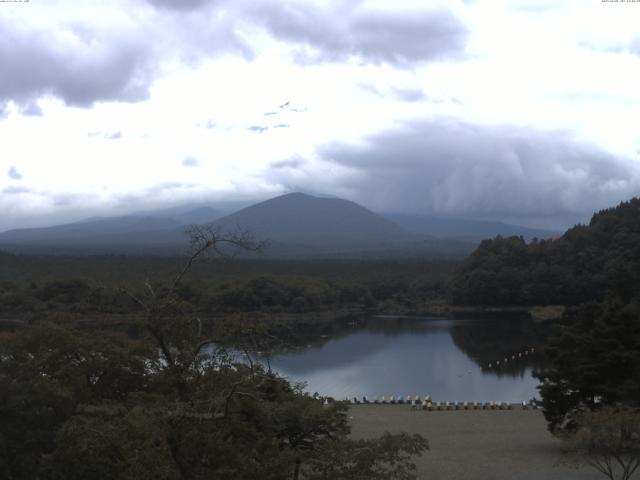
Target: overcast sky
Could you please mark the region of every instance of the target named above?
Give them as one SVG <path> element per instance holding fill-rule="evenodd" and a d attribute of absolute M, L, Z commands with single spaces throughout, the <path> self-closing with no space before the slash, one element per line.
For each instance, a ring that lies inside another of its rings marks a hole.
<path fill-rule="evenodd" d="M 445 214 L 508 220 L 526 225 L 565 227 L 599 209 L 640 194 L 640 2 L 604 2 L 600 0 L 468 0 L 464 1 L 384 0 L 33 0 L 0 4 L 0 229 L 76 219 L 101 212 L 109 214 L 188 202 L 263 199 L 291 191 L 317 192 L 353 200 L 377 211 Z"/>

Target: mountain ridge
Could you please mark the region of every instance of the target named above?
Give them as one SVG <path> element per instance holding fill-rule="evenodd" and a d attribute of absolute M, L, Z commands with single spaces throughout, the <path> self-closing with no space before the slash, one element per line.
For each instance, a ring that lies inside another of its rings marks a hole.
<path fill-rule="evenodd" d="M 173 207 L 155 211 L 145 211 L 117 217 L 93 217 L 77 222 L 40 228 L 10 230 L 0 234 L 0 248 L 16 250 L 32 249 L 73 251 L 77 250 L 110 251 L 162 252 L 182 251 L 189 244 L 185 231 L 187 225 L 208 224 L 226 231 L 232 231 L 239 227 L 250 230 L 257 239 L 269 241 L 270 247 L 266 254 L 277 257 L 332 256 L 339 257 L 368 256 L 409 256 L 460 257 L 470 252 L 480 238 L 443 238 L 442 231 L 430 232 L 427 224 L 413 224 L 407 220 L 415 217 L 382 215 L 352 201 L 328 196 L 315 196 L 297 191 L 259 202 L 223 216 L 221 211 L 206 205 Z M 453 225 L 464 233 L 466 223 Z"/>

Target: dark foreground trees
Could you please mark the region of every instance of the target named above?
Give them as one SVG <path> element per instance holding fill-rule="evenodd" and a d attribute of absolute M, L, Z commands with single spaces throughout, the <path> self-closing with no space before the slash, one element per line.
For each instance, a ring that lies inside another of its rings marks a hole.
<path fill-rule="evenodd" d="M 548 341 L 546 352 L 550 362 L 550 367 L 538 375 L 542 382 L 540 389 L 543 400 L 544 413 L 551 432 L 566 440 L 571 450 L 580 454 L 580 458 L 610 479 L 629 479 L 640 466 L 640 309 L 636 302 L 626 305 L 619 300 L 609 300 L 601 304 L 591 304 L 582 307 L 574 324 L 560 328 Z"/>
<path fill-rule="evenodd" d="M 624 304 L 617 300 L 612 300 L 599 304 L 592 304 L 582 307 L 574 324 L 561 327 L 548 340 L 546 351 L 550 366 L 538 375 L 542 383 L 540 390 L 543 401 L 544 413 L 552 432 L 572 431 L 576 429 L 576 416 L 585 410 L 594 410 L 602 406 L 623 404 L 640 409 L 640 309 L 637 303 Z"/>
<path fill-rule="evenodd" d="M 254 364 L 235 363 L 227 351 L 216 348 L 215 338 L 203 338 L 199 320 L 182 309 L 180 297 L 175 292 L 191 264 L 209 250 L 227 245 L 250 249 L 252 245 L 245 237 L 223 237 L 214 232 L 195 232 L 193 255 L 171 283 L 162 287 L 148 282 L 143 292 L 127 292 L 141 308 L 136 338 L 114 333 L 80 331 L 67 324 L 42 324 L 16 334 L 5 334 L 0 341 L 0 478 L 13 480 L 148 479 L 336 479 L 414 479 L 411 456 L 428 448 L 426 441 L 420 436 L 388 435 L 376 440 L 349 440 L 345 404 L 324 405 L 322 400 L 303 393 L 301 388 Z"/>

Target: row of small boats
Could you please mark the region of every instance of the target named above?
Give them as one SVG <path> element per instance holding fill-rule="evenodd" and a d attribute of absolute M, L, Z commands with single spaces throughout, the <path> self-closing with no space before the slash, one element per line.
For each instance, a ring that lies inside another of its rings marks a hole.
<path fill-rule="evenodd" d="M 350 401 L 351 404 L 406 404 L 410 405 L 414 408 L 420 408 L 431 411 L 437 410 L 509 410 L 518 407 L 524 409 L 537 408 L 537 404 L 533 401 L 517 403 L 495 401 L 481 402 L 448 402 L 450 401 L 434 402 L 429 394 L 421 398 L 419 395 L 413 397 L 409 395 L 405 397 L 392 395 L 387 398 L 385 396 L 377 397 L 371 400 L 364 396 L 360 398 L 354 396 Z"/>

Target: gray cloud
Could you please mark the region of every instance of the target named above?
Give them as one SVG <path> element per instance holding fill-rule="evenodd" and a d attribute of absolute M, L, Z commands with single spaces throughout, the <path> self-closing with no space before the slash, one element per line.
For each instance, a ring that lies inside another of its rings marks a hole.
<path fill-rule="evenodd" d="M 284 160 L 273 162 L 270 164 L 271 168 L 276 169 L 297 169 L 303 166 L 307 162 L 301 157 L 296 156 L 291 158 Z"/>
<path fill-rule="evenodd" d="M 3 194 L 15 195 L 17 194 L 30 193 L 31 189 L 26 187 L 16 186 L 8 186 L 10 187 L 5 187 L 2 191 Z"/>
<path fill-rule="evenodd" d="M 219 6 L 217 2 L 200 2 L 204 6 L 212 5 L 212 8 L 201 8 L 191 15 L 185 15 L 181 11 L 177 16 L 175 11 L 163 9 L 157 17 L 157 24 L 153 33 L 162 46 L 159 50 L 158 55 L 164 58 L 172 53 L 183 62 L 192 66 L 205 59 L 220 53 L 225 52 L 241 55 L 245 60 L 250 61 L 255 57 L 255 53 L 248 40 L 240 34 L 240 25 L 245 19 L 239 5 L 232 4 Z"/>
<path fill-rule="evenodd" d="M 86 23 L 54 21 L 47 27 L 28 25 L 0 17 L 0 63 L 2 70 L 0 77 L 0 117 L 6 115 L 8 102 L 14 101 L 22 114 L 37 115 L 41 112 L 36 100 L 49 95 L 59 98 L 69 105 L 90 108 L 95 102 L 106 101 L 136 102 L 148 99 L 149 89 L 162 62 L 177 60 L 191 65 L 221 52 L 237 53 L 250 60 L 254 54 L 249 45 L 235 32 L 241 17 L 237 10 L 215 9 L 196 15 L 177 15 L 166 8 L 185 10 L 211 4 L 215 7 L 216 1 L 188 0 L 174 2 L 158 0 L 151 3 L 160 8 L 142 14 L 134 12 L 118 24 Z"/>
<path fill-rule="evenodd" d="M 21 180 L 23 177 L 19 172 L 15 166 L 11 166 L 9 169 L 8 173 L 8 177 L 11 179 L 16 180 Z"/>
<path fill-rule="evenodd" d="M 394 88 L 393 91 L 394 97 L 399 100 L 409 102 L 415 102 L 427 99 L 426 95 L 424 93 L 421 89 L 417 88 L 414 89 L 410 88 Z"/>
<path fill-rule="evenodd" d="M 11 21 L 9 17 L 0 20 L 0 62 L 3 72 L 0 78 L 0 116 L 6 115 L 7 102 L 14 101 L 23 115 L 41 115 L 37 99 L 49 95 L 62 99 L 68 105 L 88 107 L 99 101 L 137 102 L 148 98 L 150 86 L 160 64 L 166 60 L 177 59 L 190 65 L 221 51 L 239 54 L 250 61 L 255 55 L 253 48 L 241 33 L 243 24 L 261 25 L 275 37 L 299 46 L 298 58 L 304 61 L 318 62 L 342 60 L 356 56 L 363 61 L 407 66 L 412 62 L 459 56 L 463 53 L 468 29 L 448 10 L 385 12 L 363 8 L 360 1 L 335 2 L 323 7 L 301 2 L 264 0 L 257 4 L 243 0 L 146 0 L 153 8 L 148 15 L 133 14 L 120 25 L 101 26 L 97 24 L 53 22 L 50 27 L 35 27 Z M 196 9 L 198 14 L 185 14 Z"/>
<path fill-rule="evenodd" d="M 147 0 L 150 4 L 156 7 L 168 9 L 173 10 L 184 11 L 188 11 L 198 9 L 206 5 L 213 3 L 213 0 Z"/>
<path fill-rule="evenodd" d="M 198 159 L 191 157 L 187 157 L 182 161 L 182 165 L 186 167 L 195 167 L 200 166 L 200 162 Z"/>
<path fill-rule="evenodd" d="M 429 99 L 425 94 L 421 88 L 411 88 L 393 87 L 389 90 L 382 91 L 374 85 L 369 83 L 363 83 L 358 86 L 364 90 L 373 94 L 381 98 L 390 97 L 397 100 L 408 102 L 415 102 Z"/>
<path fill-rule="evenodd" d="M 113 139 L 118 139 L 122 138 L 122 132 L 118 131 L 113 131 L 115 132 L 108 132 L 104 134 L 104 139 L 115 140 Z"/>
<path fill-rule="evenodd" d="M 345 177 L 336 188 L 351 192 L 354 198 L 376 209 L 480 216 L 497 218 L 518 216 L 531 217 L 578 215 L 608 206 L 637 194 L 640 184 L 640 166 L 630 159 L 617 158 L 595 147 L 577 142 L 566 132 L 549 132 L 504 126 L 500 127 L 475 126 L 450 120 L 413 122 L 400 129 L 379 134 L 370 138 L 364 147 L 339 144 L 328 145 L 321 150 L 322 158 L 355 172 Z"/>
<path fill-rule="evenodd" d="M 635 54 L 640 56 L 640 35 L 636 37 L 635 37 L 630 46 L 630 51 Z"/>
<path fill-rule="evenodd" d="M 468 30 L 461 20 L 447 10 L 413 11 L 381 11 L 352 8 L 348 10 L 333 10 L 292 3 L 285 3 L 276 8 L 274 4 L 261 7 L 260 14 L 255 16 L 276 38 L 316 48 L 320 53 L 299 52 L 298 60 L 302 62 L 335 61 L 355 56 L 372 63 L 388 63 L 400 66 L 406 66 L 415 61 L 427 61 L 460 56 L 464 51 Z"/>
<path fill-rule="evenodd" d="M 248 130 L 252 132 L 259 133 L 263 133 L 270 129 L 266 126 L 255 125 L 245 128 Z"/>
<path fill-rule="evenodd" d="M 35 100 L 44 95 L 53 95 L 60 98 L 70 105 L 87 107 L 98 101 L 118 100 L 123 101 L 138 101 L 146 98 L 151 79 L 149 60 L 150 47 L 141 36 L 125 35 L 116 32 L 100 31 L 77 25 L 67 25 L 57 30 L 50 31 L 29 29 L 6 21 L 0 23 L 0 62 L 3 66 L 3 73 L 0 77 L 0 101 L 12 100 L 21 105 L 26 112 L 32 111 Z"/>
<path fill-rule="evenodd" d="M 43 114 L 42 110 L 40 106 L 36 100 L 34 100 L 20 106 L 20 113 L 27 116 L 40 116 Z"/>

